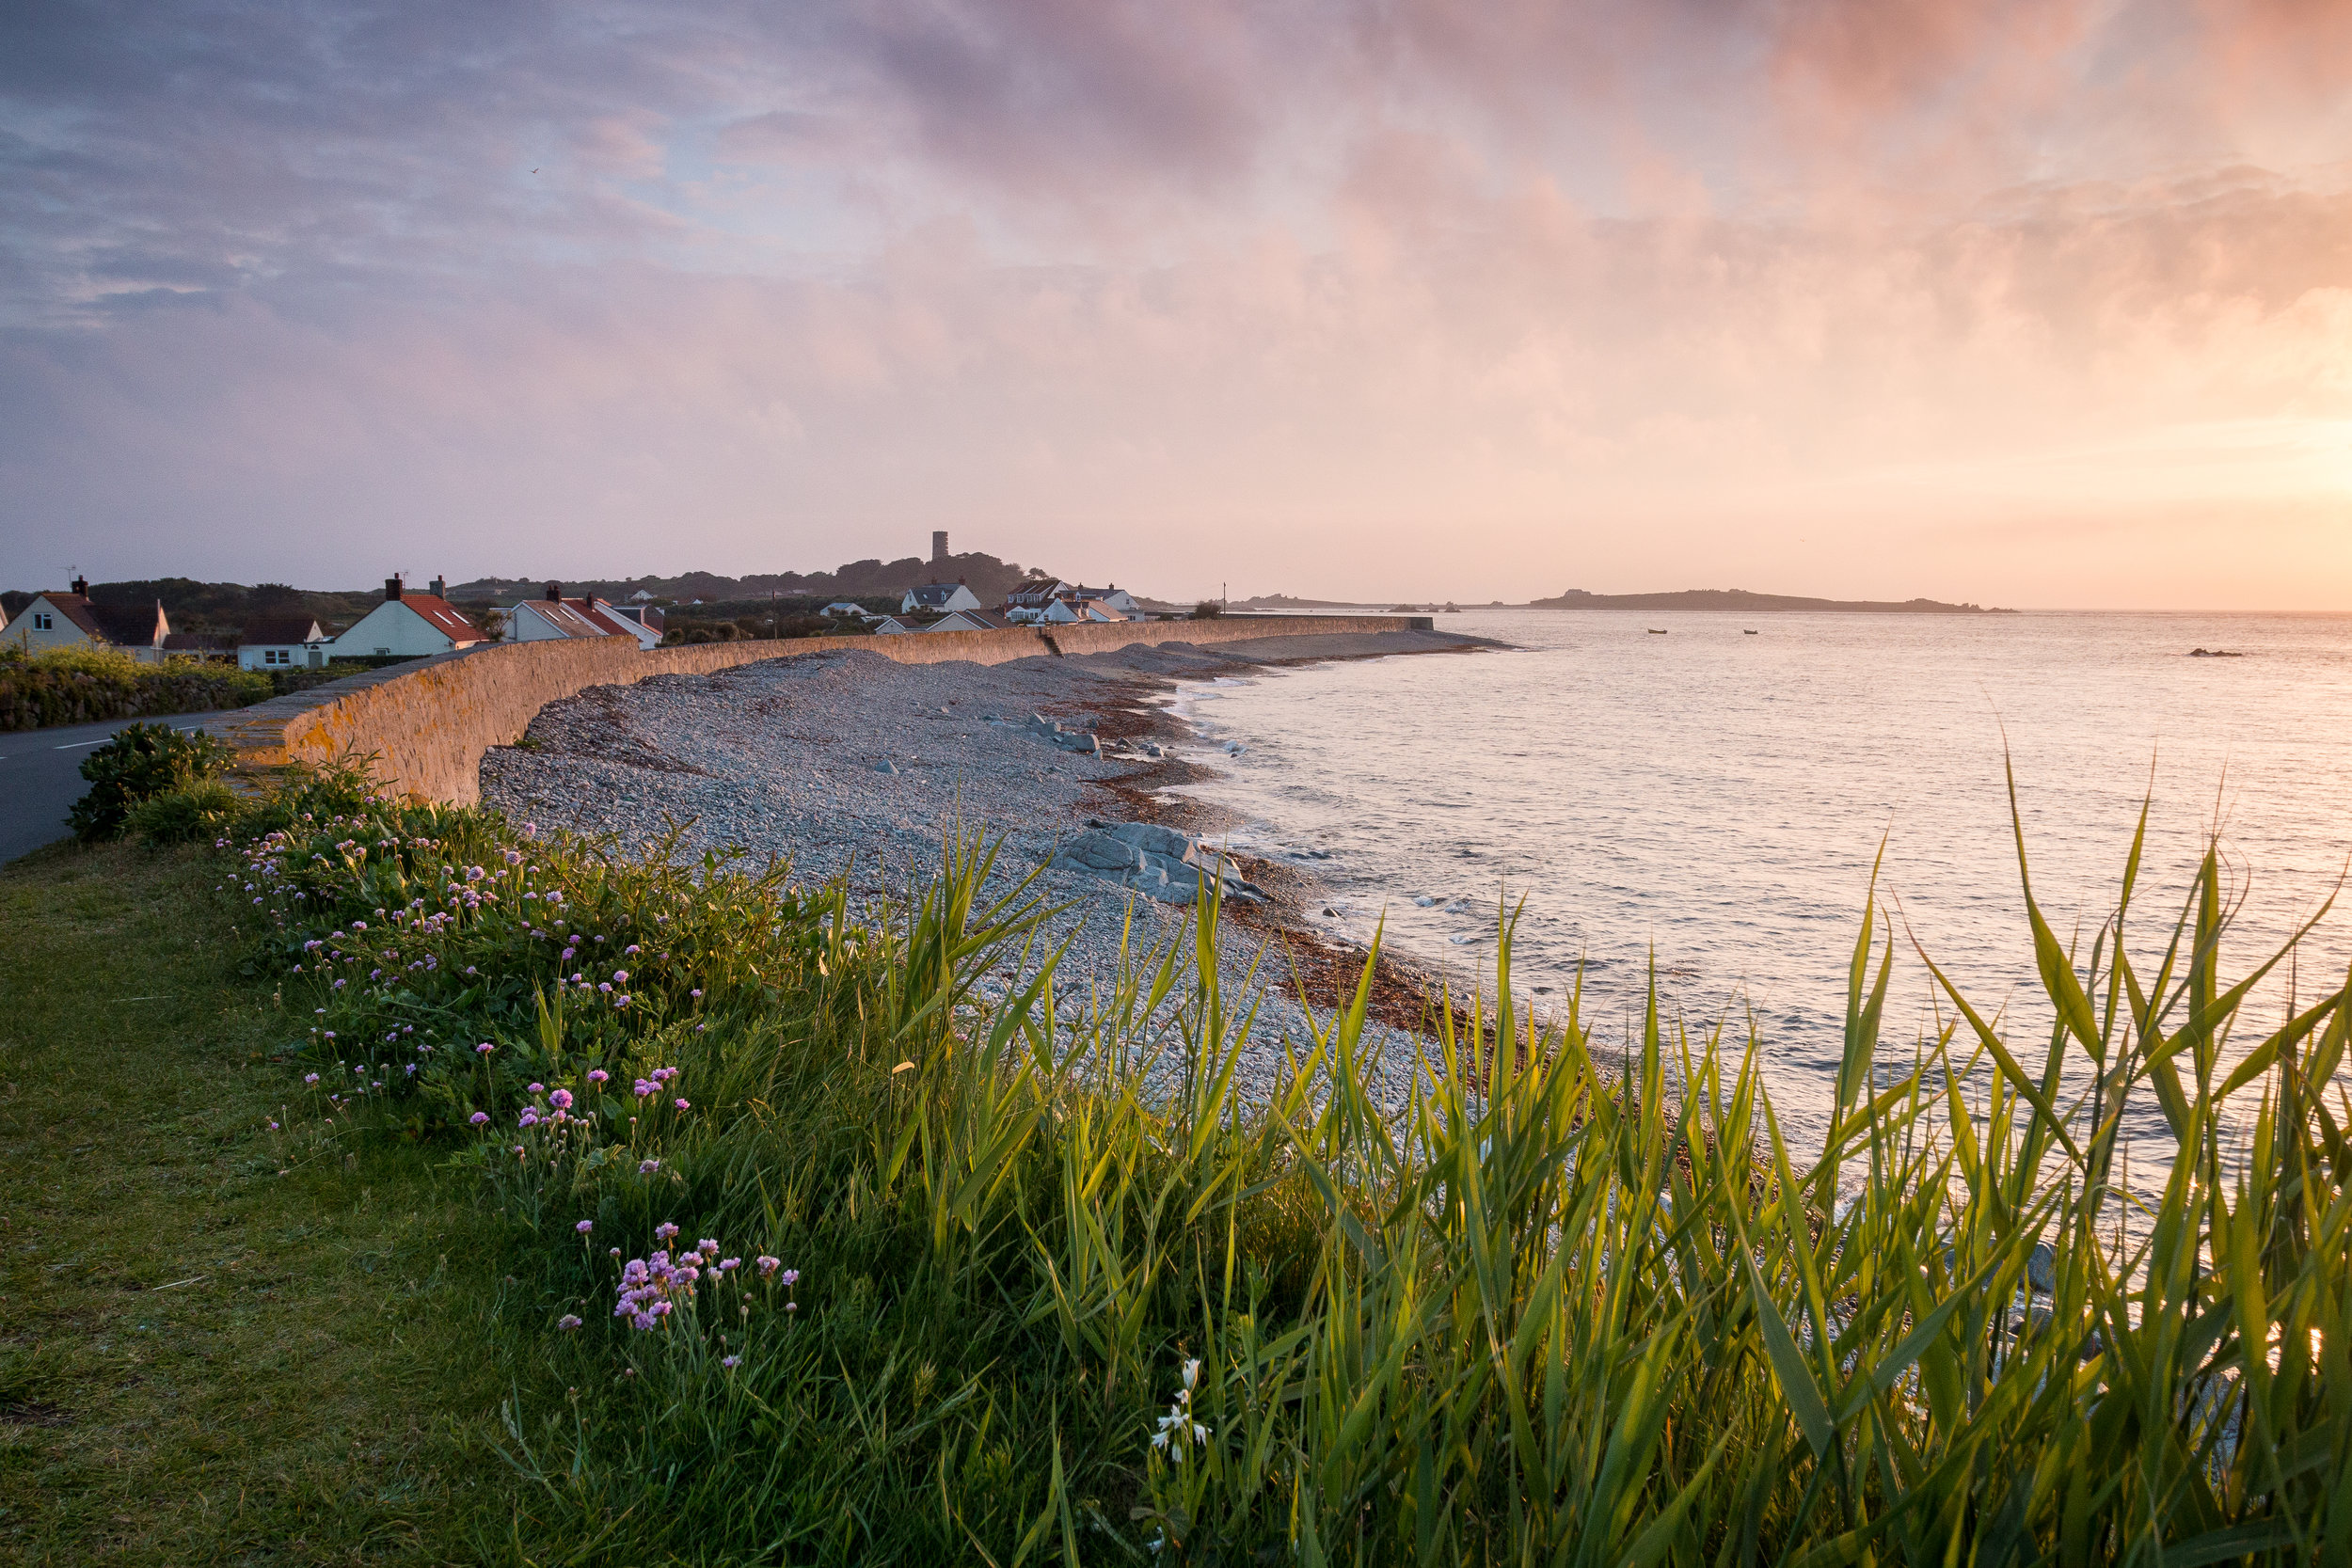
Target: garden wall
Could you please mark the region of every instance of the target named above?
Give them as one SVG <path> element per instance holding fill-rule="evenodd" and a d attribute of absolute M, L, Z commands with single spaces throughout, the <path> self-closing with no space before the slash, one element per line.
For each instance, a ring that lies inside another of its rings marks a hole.
<path fill-rule="evenodd" d="M 1292 616 L 914 634 L 705 643 L 644 651 L 628 637 L 496 644 L 374 672 L 258 704 L 207 726 L 239 748 L 241 769 L 264 770 L 294 761 L 325 762 L 346 756 L 373 756 L 378 777 L 404 794 L 454 803 L 478 801 L 480 763 L 488 747 L 514 743 L 543 706 L 593 686 L 631 684 L 653 675 L 708 673 L 757 661 L 857 649 L 905 663 L 971 662 L 993 665 L 1025 657 L 1102 653 L 1138 644 L 1212 645 L 1301 636 L 1330 638 L 1432 628 L 1431 618 L 1409 616 Z"/>

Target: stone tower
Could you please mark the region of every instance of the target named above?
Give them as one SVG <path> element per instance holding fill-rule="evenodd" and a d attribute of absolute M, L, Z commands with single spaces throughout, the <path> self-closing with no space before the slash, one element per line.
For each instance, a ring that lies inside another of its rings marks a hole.
<path fill-rule="evenodd" d="M 931 562 L 935 565 L 945 565 L 949 560 L 948 534 L 946 531 L 934 531 L 931 537 L 932 541 Z"/>

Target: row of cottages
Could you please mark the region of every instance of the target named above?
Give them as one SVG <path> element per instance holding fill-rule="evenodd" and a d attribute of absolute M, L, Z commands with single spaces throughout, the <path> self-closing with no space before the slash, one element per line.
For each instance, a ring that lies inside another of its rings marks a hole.
<path fill-rule="evenodd" d="M 591 595 L 584 598 L 564 598 L 559 584 L 548 583 L 541 599 L 521 601 L 507 611 L 504 635 L 507 641 L 525 641 L 626 635 L 635 637 L 642 651 L 652 649 L 661 641 L 665 622 L 660 610 L 647 604 L 615 605 Z"/>
<path fill-rule="evenodd" d="M 77 577 L 70 592 L 39 594 L 13 621 L 0 621 L 8 642 L 33 654 L 57 648 L 110 648 L 153 663 L 172 656 L 225 657 L 233 651 L 241 669 L 263 671 L 323 667 L 333 657 L 424 657 L 485 645 L 490 635 L 446 599 L 445 582 L 437 577 L 426 593 L 410 592 L 399 576 L 386 579 L 384 598 L 339 637 L 307 615 L 264 615 L 248 620 L 239 637 L 174 633 L 161 601 L 150 608 L 92 604 L 87 580 Z M 644 650 L 659 645 L 664 632 L 662 613 L 649 605 L 616 606 L 596 598 L 564 599 L 559 585 L 548 584 L 546 598 L 516 606 L 508 612 L 505 639 L 532 641 L 555 637 L 629 636 Z"/>
<path fill-rule="evenodd" d="M 1117 587 L 1090 588 L 1056 581 L 1041 583 L 1007 595 L 1001 610 L 985 610 L 964 582 L 928 584 L 906 591 L 898 616 L 873 617 L 873 629 L 878 635 L 928 631 L 1001 629 L 1026 625 L 1105 624 L 1150 618 L 1129 593 Z M 855 610 L 854 606 L 827 606 L 825 613 Z"/>
<path fill-rule="evenodd" d="M 1116 622 L 1149 618 L 1147 613 L 1129 593 L 1113 584 L 1104 589 L 1054 581 L 1038 583 L 1007 595 L 1003 612 L 1015 624 L 1066 625 L 1086 622 Z"/>

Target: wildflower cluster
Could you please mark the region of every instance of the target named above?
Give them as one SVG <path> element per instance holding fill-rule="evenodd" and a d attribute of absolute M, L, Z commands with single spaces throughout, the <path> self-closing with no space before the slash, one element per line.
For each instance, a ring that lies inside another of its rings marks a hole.
<path fill-rule="evenodd" d="M 623 1265 L 612 1315 L 643 1333 L 666 1328 L 675 1313 L 691 1306 L 705 1287 L 734 1291 L 740 1315 L 748 1318 L 754 1297 L 741 1273 L 743 1259 L 725 1255 L 719 1240 L 703 1238 L 692 1246 L 671 1251 L 666 1244 L 679 1234 L 678 1226 L 666 1222 L 656 1227 L 655 1238 L 666 1245 L 643 1258 L 628 1258 Z M 793 1293 L 800 1271 L 782 1269 L 779 1258 L 761 1254 L 753 1260 L 752 1278 L 771 1296 L 778 1285 L 787 1292 L 781 1307 L 788 1314 L 798 1311 Z"/>

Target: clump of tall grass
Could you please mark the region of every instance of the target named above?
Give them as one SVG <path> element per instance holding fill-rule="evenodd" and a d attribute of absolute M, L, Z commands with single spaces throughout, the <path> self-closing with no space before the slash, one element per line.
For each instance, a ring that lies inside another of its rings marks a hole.
<path fill-rule="evenodd" d="M 968 839 L 870 928 L 851 922 L 843 887 L 799 888 L 785 868 L 536 834 L 485 813 L 390 804 L 331 774 L 282 795 L 222 890 L 248 913 L 306 1024 L 309 1135 L 437 1139 L 514 1224 L 507 1321 L 547 1371 L 509 1410 L 509 1455 L 530 1488 L 509 1548 L 534 1560 L 1862 1562 L 2346 1562 L 2352 1550 L 2352 1161 L 2343 1074 L 2352 1007 L 2339 986 L 2238 1056 L 2223 1048 L 2265 962 L 2225 983 L 2221 874 L 2209 852 L 2152 966 L 2137 965 L 2137 837 L 2113 915 L 2083 956 L 2057 941 L 2022 876 L 2024 924 L 2057 1027 L 2029 1050 L 1945 983 L 1951 1024 L 1887 1064 L 1880 1024 L 1897 942 L 1874 899 L 1863 911 L 1825 1147 L 1792 1149 L 1759 1078 L 1760 1041 L 1674 1027 L 1651 1002 L 1635 1053 L 1603 1064 L 1577 1011 L 1543 1027 L 1513 998 L 1505 922 L 1492 1004 L 1448 1008 L 1401 1117 L 1366 1095 L 1368 967 L 1263 1105 L 1233 1090 L 1253 1014 L 1220 989 L 1214 896 L 1184 937 L 1071 998 L 1026 887 L 985 900 L 992 851 Z M 2127 1191 L 2117 1159 L 2123 1109 L 2154 1099 L 2178 1152 Z M 1021 979 L 990 997 L 979 977 L 1009 966 Z"/>

